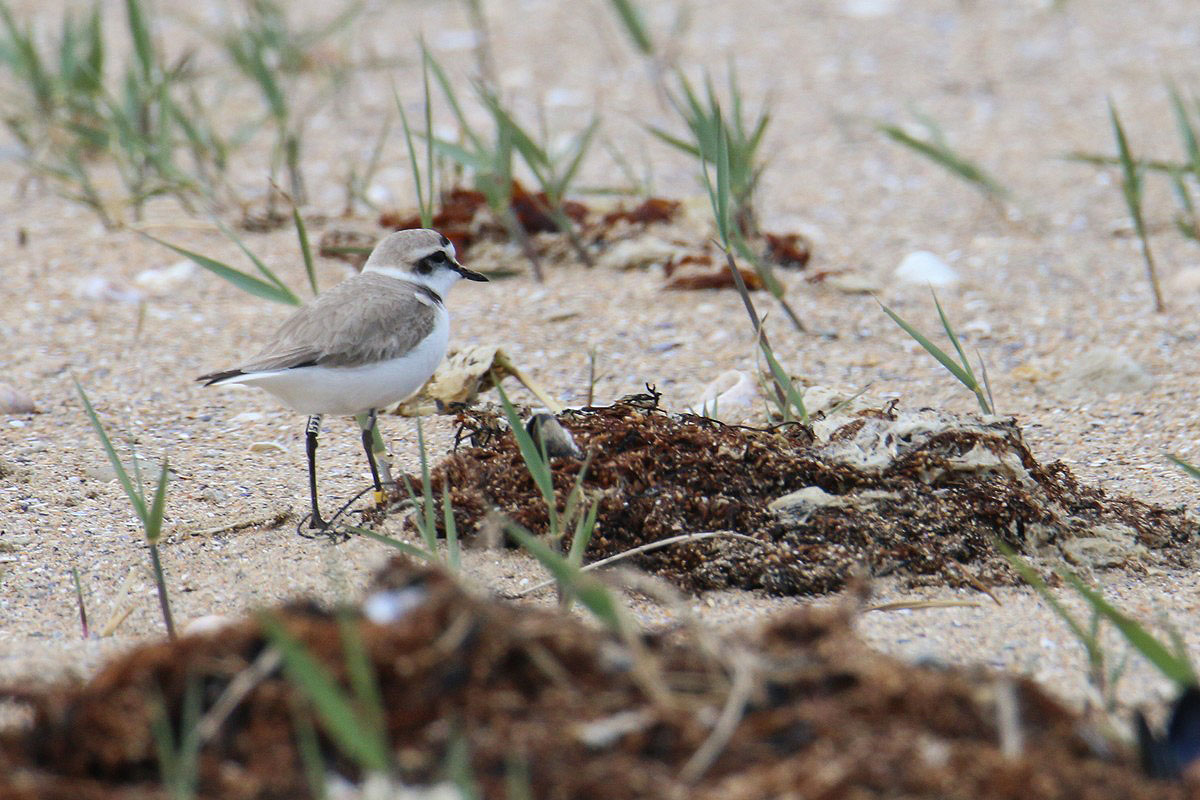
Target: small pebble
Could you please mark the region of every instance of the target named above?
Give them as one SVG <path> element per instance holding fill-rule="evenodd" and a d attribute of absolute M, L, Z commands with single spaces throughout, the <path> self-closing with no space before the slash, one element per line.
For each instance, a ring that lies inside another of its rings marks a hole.
<path fill-rule="evenodd" d="M 29 396 L 7 383 L 0 383 L 0 414 L 28 414 L 37 412 L 33 401 Z"/>
<path fill-rule="evenodd" d="M 250 452 L 257 453 L 280 452 L 286 452 L 286 448 L 278 442 L 268 441 L 253 442 L 250 446 Z"/>
<path fill-rule="evenodd" d="M 1066 394 L 1100 396 L 1117 393 L 1141 393 L 1152 387 L 1156 381 L 1143 367 L 1122 351 L 1107 347 L 1098 347 L 1087 351 L 1075 358 L 1057 383 L 1056 388 Z"/>

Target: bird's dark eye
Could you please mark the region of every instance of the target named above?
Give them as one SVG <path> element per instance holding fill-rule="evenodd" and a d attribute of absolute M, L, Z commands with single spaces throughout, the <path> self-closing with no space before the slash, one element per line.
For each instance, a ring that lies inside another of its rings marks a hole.
<path fill-rule="evenodd" d="M 445 252 L 441 251 L 437 251 L 428 257 L 429 261 L 435 264 L 447 263 L 447 257 Z"/>

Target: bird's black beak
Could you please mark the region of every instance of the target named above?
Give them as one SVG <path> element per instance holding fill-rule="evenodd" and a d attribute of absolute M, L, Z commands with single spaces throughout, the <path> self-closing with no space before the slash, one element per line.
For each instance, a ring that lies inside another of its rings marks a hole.
<path fill-rule="evenodd" d="M 488 282 L 489 278 L 482 274 L 469 269 L 457 262 L 456 261 L 454 267 L 463 278 L 474 281 Z"/>

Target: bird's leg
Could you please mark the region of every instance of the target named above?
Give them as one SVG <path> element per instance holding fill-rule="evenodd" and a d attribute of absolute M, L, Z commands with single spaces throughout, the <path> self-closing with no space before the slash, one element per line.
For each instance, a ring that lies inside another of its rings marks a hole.
<path fill-rule="evenodd" d="M 318 415 L 311 415 L 308 420 L 306 428 L 306 449 L 308 462 L 310 493 L 312 512 L 309 527 L 313 529 L 319 529 L 324 530 L 328 524 L 321 518 L 318 505 L 316 478 L 316 466 L 315 457 L 318 444 L 318 437 L 322 416 Z"/>
<path fill-rule="evenodd" d="M 371 471 L 375 489 L 374 497 L 377 507 L 385 504 L 385 497 L 374 454 L 374 431 L 377 421 L 377 413 L 375 409 L 371 409 L 366 416 L 365 424 L 361 424 L 363 445 Z"/>

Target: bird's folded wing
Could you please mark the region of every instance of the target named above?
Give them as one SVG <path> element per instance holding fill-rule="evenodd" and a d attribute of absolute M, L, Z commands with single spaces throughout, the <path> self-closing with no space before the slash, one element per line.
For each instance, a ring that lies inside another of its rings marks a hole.
<path fill-rule="evenodd" d="M 272 371 L 315 365 L 338 367 L 353 366 L 401 357 L 420 343 L 432 331 L 440 312 L 439 306 L 420 288 L 396 279 L 371 273 L 362 273 L 323 293 L 310 305 L 303 308 L 283 325 L 269 344 L 256 356 L 241 367 L 242 372 Z"/>

